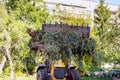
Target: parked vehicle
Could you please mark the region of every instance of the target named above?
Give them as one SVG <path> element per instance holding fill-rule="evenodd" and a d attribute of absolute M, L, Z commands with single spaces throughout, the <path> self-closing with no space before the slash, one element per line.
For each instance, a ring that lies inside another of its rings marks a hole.
<path fill-rule="evenodd" d="M 65 66 L 64 62 L 60 59 L 61 60 L 58 60 L 54 63 L 56 64 L 54 64 L 47 66 L 44 64 L 40 64 L 40 65 L 37 70 L 37 80 L 81 80 L 80 74 L 78 70 L 75 69 L 75 66 L 70 66 L 72 65 Z"/>

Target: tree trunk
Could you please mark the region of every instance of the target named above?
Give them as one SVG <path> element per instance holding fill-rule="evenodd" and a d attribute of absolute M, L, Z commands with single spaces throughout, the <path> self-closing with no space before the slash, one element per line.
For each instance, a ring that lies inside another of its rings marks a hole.
<path fill-rule="evenodd" d="M 29 75 L 29 74 L 27 66 L 27 62 L 25 62 L 26 74 L 27 78 Z"/>
<path fill-rule="evenodd" d="M 10 69 L 10 75 L 11 79 L 14 79 L 14 72 L 13 65 L 12 58 L 10 54 L 10 52 L 8 48 L 6 48 L 6 54 L 9 61 Z"/>
<path fill-rule="evenodd" d="M 3 55 L 2 60 L 0 66 L 0 75 L 2 72 L 3 68 L 6 61 L 6 57 L 4 56 Z"/>
<path fill-rule="evenodd" d="M 4 33 L 3 38 L 4 36 L 4 45 L 5 53 L 9 61 L 10 69 L 10 76 L 12 80 L 14 80 L 15 76 L 14 75 L 14 71 L 12 58 L 11 53 L 11 40 L 12 42 L 11 37 L 9 31 L 5 30 L 2 32 Z"/>

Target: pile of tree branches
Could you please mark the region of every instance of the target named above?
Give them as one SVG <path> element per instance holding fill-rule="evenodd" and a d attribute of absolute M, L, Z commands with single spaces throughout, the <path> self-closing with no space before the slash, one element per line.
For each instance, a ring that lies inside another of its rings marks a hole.
<path fill-rule="evenodd" d="M 59 58 L 59 53 L 63 54 L 62 55 L 62 59 L 64 60 L 69 59 L 71 59 L 72 56 L 77 56 L 75 57 L 83 58 L 81 57 L 85 55 L 83 54 L 86 54 L 91 55 L 95 53 L 95 49 L 96 43 L 94 39 L 88 38 L 85 37 L 79 34 L 69 31 L 64 30 L 52 31 L 44 33 L 43 32 L 39 30 L 33 31 L 28 30 L 28 32 L 32 37 L 30 41 L 29 46 L 31 49 L 32 50 L 36 51 L 40 50 L 41 52 L 41 49 L 44 50 L 45 54 L 46 52 L 50 58 L 50 59 L 55 60 Z M 40 46 L 41 45 L 43 46 Z"/>

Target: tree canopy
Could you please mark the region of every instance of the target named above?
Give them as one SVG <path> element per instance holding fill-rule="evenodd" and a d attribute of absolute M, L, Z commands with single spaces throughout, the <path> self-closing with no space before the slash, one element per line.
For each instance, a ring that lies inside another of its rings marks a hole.
<path fill-rule="evenodd" d="M 96 42 L 97 40 L 97 51 L 100 52 L 103 57 L 103 58 L 100 60 L 104 62 L 101 63 L 111 62 L 115 62 L 116 60 L 114 59 L 118 59 L 119 50 L 117 46 L 114 45 L 117 45 L 115 44 L 120 45 L 118 44 L 119 42 L 118 38 L 119 39 L 117 34 L 120 34 L 118 33 L 119 27 L 119 21 L 117 13 L 116 16 L 113 17 L 111 16 L 112 14 L 107 5 L 104 4 L 104 0 L 101 0 L 99 5 L 96 10 L 95 23 L 94 32 L 96 37 L 95 38 Z"/>
<path fill-rule="evenodd" d="M 21 1 L 17 0 L 16 1 L 12 0 L 4 0 L 4 5 L 0 5 L 0 54 L 1 52 L 0 57 L 4 63 L 5 62 L 10 64 L 8 65 L 6 64 L 1 67 L 0 68 L 0 72 L 2 68 L 2 70 L 3 71 L 8 74 L 9 74 L 10 71 L 12 80 L 14 77 L 14 72 L 19 75 L 19 73 L 22 74 L 20 73 L 26 72 L 33 73 L 34 69 L 36 65 L 31 66 L 32 63 L 36 64 L 35 59 L 35 55 L 31 53 L 29 53 L 28 43 L 29 37 L 26 31 L 27 26 L 28 27 L 32 27 L 34 29 L 39 28 L 37 27 L 41 28 L 42 24 L 45 20 L 48 14 L 45 5 L 44 1 L 40 0 L 34 0 L 33 2 L 29 0 L 26 1 L 22 0 Z M 4 59 L 5 58 L 9 60 L 7 61 L 3 61 Z M 36 5 L 37 3 L 41 3 L 40 5 Z M 6 69 L 4 71 L 3 69 Z M 3 58 L 1 57 L 5 57 Z"/>

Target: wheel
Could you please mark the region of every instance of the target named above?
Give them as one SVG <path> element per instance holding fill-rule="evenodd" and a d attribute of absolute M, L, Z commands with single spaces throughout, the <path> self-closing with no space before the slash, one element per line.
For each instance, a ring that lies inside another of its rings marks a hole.
<path fill-rule="evenodd" d="M 78 71 L 74 69 L 71 70 L 71 75 L 73 80 L 81 80 L 80 74 L 79 71 Z"/>
<path fill-rule="evenodd" d="M 61 79 L 65 78 L 66 70 L 63 68 L 55 68 L 54 71 L 54 77 L 57 79 Z"/>
<path fill-rule="evenodd" d="M 48 75 L 47 70 L 48 69 L 42 69 L 38 71 L 37 74 L 37 80 L 51 80 L 51 76 Z"/>

